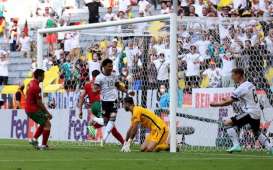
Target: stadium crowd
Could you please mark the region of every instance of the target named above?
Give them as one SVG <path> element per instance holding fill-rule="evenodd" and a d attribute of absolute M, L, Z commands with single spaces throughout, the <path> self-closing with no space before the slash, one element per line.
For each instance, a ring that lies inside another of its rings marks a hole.
<path fill-rule="evenodd" d="M 230 87 L 234 85 L 231 79 L 231 70 L 237 66 L 245 68 L 249 80 L 253 82 L 258 88 L 266 91 L 268 98 L 272 101 L 272 92 L 270 88 L 270 82 L 265 77 L 265 73 L 273 65 L 273 25 L 272 20 L 263 17 L 273 16 L 273 2 L 269 0 L 180 0 L 179 4 L 178 15 L 184 18 L 187 16 L 196 17 L 179 24 L 178 45 L 179 52 L 178 63 L 179 67 L 178 77 L 180 86 L 187 93 L 191 93 L 191 89 L 195 87 Z M 143 84 L 152 89 L 168 89 L 169 65 L 170 52 L 169 47 L 169 37 L 164 35 L 150 38 L 140 37 L 114 37 L 91 42 L 87 49 L 80 46 L 81 32 L 73 32 L 63 32 L 45 35 L 45 41 L 48 45 L 48 52 L 44 57 L 43 66 L 46 71 L 56 64 L 60 69 L 60 83 L 63 83 L 66 90 L 74 90 L 82 87 L 89 78 L 93 70 L 100 70 L 100 62 L 107 57 L 113 60 L 115 71 L 126 84 L 136 90 L 140 89 Z M 111 1 L 104 3 L 93 0 L 78 1 L 64 6 L 61 12 L 57 12 L 50 4 L 50 0 L 45 0 L 30 17 L 45 19 L 44 27 L 49 28 L 83 24 L 87 22 L 70 21 L 69 9 L 87 6 L 89 11 L 89 23 L 104 22 L 147 16 L 157 14 L 164 14 L 172 12 L 173 8 L 170 0 L 155 1 L 141 0 L 137 1 L 123 0 Z M 0 6 L 0 29 L 1 41 L 8 41 L 10 45 L 9 51 L 23 51 L 27 57 L 33 57 L 33 71 L 36 67 L 35 57 L 36 45 L 32 31 L 26 24 L 22 27 L 18 25 L 19 18 L 12 18 L 10 22 L 4 19 L 5 8 Z M 0 65 L 7 63 L 4 51 L 0 59 Z M 106 8 L 106 13 L 99 13 L 100 8 Z M 218 17 L 205 20 L 201 17 Z M 167 28 L 169 24 L 165 23 L 163 27 Z M 2 85 L 2 77 L 7 75 L 0 75 Z M 147 25 L 143 29 L 148 30 Z M 228 20 L 229 16 L 234 18 Z M 245 19 L 243 17 L 254 17 Z"/>

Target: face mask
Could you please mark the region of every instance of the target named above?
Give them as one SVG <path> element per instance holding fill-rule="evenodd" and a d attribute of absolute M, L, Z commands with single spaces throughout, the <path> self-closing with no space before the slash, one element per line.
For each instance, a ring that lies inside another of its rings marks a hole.
<path fill-rule="evenodd" d="M 122 71 L 123 76 L 124 75 L 127 75 L 127 71 Z"/>
<path fill-rule="evenodd" d="M 160 62 L 164 62 L 164 58 L 163 60 L 161 57 Z"/>

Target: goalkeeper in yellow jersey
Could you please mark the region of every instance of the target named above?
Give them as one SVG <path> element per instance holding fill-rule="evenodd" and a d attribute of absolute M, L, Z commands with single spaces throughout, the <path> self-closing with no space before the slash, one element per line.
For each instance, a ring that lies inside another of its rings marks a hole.
<path fill-rule="evenodd" d="M 133 98 L 129 97 L 125 97 L 123 101 L 124 107 L 126 111 L 130 111 L 132 113 L 131 124 L 126 136 L 126 141 L 123 146 L 121 150 L 123 152 L 130 152 L 130 146 L 136 134 L 138 127 L 139 123 L 140 124 L 144 127 L 150 130 L 150 134 L 145 138 L 145 142 L 141 145 L 141 149 L 139 149 L 143 152 L 156 152 L 164 150 L 169 150 L 168 138 L 169 136 L 169 129 L 166 123 L 159 117 L 153 112 L 146 108 L 139 106 L 134 105 L 134 103 Z"/>

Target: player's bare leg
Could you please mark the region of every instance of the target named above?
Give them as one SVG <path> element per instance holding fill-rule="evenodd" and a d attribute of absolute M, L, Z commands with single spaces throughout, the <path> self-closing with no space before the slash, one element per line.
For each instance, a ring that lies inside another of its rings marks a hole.
<path fill-rule="evenodd" d="M 241 150 L 242 150 L 240 146 L 238 133 L 237 133 L 235 128 L 233 127 L 233 123 L 231 119 L 228 119 L 224 121 L 224 126 L 226 127 L 230 127 L 226 129 L 228 130 L 226 130 L 228 134 L 232 141 L 233 145 L 233 146 L 229 149 L 226 151 L 230 153 L 235 152 L 241 152 Z"/>
<path fill-rule="evenodd" d="M 41 147 L 38 149 L 43 150 L 48 148 L 48 145 L 47 144 L 50 133 L 51 127 L 51 123 L 49 119 L 48 118 L 44 125 L 43 133 L 41 134 L 43 134 L 43 138 Z"/>
<path fill-rule="evenodd" d="M 30 144 L 34 146 L 36 149 L 38 146 L 38 139 L 41 135 L 43 132 L 44 126 L 40 125 L 36 130 L 34 135 L 32 139 L 30 140 Z"/>
<path fill-rule="evenodd" d="M 120 133 L 116 130 L 118 129 L 115 129 L 115 124 L 117 113 L 112 113 L 110 116 L 109 121 L 107 123 L 104 134 L 103 135 L 103 139 L 101 143 L 102 147 L 103 145 L 106 141 L 110 133 L 112 132 L 113 136 L 118 139 L 120 143 L 123 144 L 124 142 L 124 140 Z"/>

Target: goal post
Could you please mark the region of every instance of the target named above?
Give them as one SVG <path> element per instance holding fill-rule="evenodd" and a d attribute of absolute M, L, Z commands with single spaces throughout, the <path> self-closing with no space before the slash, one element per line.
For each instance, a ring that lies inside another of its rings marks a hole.
<path fill-rule="evenodd" d="M 169 116 L 170 128 L 170 152 L 176 152 L 176 124 L 177 102 L 177 45 L 177 18 L 176 14 L 172 13 L 173 14 L 160 15 L 145 17 L 130 19 L 126 19 L 118 21 L 106 22 L 100 23 L 90 24 L 75 26 L 69 26 L 54 28 L 43 29 L 39 29 L 37 33 L 37 62 L 38 68 L 43 68 L 43 55 L 44 43 L 43 36 L 44 34 L 70 31 L 91 30 L 95 29 L 102 28 L 117 26 L 121 26 L 131 24 L 145 23 L 149 22 L 158 21 L 164 20 L 170 23 L 169 28 L 169 32 L 170 58 L 169 60 L 170 64 L 169 84 L 170 100 L 169 110 L 170 114 Z M 95 34 L 97 32 L 92 32 Z M 107 32 L 104 33 L 107 34 Z"/>

